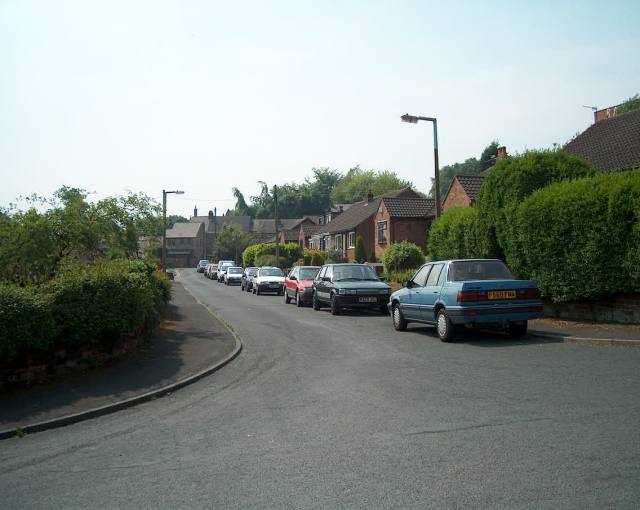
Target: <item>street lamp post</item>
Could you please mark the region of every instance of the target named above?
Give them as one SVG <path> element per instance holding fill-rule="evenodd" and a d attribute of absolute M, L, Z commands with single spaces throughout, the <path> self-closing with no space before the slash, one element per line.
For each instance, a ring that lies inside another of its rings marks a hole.
<path fill-rule="evenodd" d="M 162 233 L 163 237 L 162 245 L 161 260 L 162 271 L 166 273 L 166 202 L 168 194 L 184 194 L 184 191 L 180 191 L 176 190 L 172 191 L 167 191 L 163 190 L 163 229 Z"/>
<path fill-rule="evenodd" d="M 276 266 L 279 267 L 280 261 L 280 244 L 278 226 L 278 189 L 276 184 L 273 188 L 274 204 L 274 221 L 276 241 L 276 247 L 275 251 L 276 261 Z"/>
<path fill-rule="evenodd" d="M 437 219 L 441 214 L 440 189 L 439 162 L 438 147 L 437 124 L 437 119 L 433 117 L 414 116 L 407 114 L 401 116 L 401 121 L 416 124 L 419 120 L 428 121 L 433 123 L 434 145 L 434 162 L 435 172 L 434 176 L 435 182 L 435 193 L 436 215 Z"/>

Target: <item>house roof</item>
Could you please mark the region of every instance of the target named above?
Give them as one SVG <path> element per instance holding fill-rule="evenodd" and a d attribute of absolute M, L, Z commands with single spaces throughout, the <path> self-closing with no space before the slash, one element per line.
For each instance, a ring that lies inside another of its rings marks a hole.
<path fill-rule="evenodd" d="M 205 216 L 195 216 L 188 220 L 192 223 L 203 223 L 207 232 L 212 233 L 216 232 L 227 226 L 236 225 L 240 226 L 245 232 L 249 232 L 251 229 L 251 216 L 237 216 L 225 215 L 223 216 L 217 216 L 213 217 Z"/>
<path fill-rule="evenodd" d="M 412 218 L 418 218 L 435 217 L 435 213 L 434 209 L 435 203 L 435 199 L 425 198 L 412 198 L 390 197 L 383 197 L 382 200 L 390 216 L 395 217 Z"/>
<path fill-rule="evenodd" d="M 282 230 L 281 233 L 285 242 L 293 241 L 297 242 L 298 240 L 299 234 L 299 230 L 292 229 Z"/>
<path fill-rule="evenodd" d="M 202 223 L 190 222 L 180 222 L 174 224 L 172 228 L 166 230 L 166 238 L 195 238 L 199 236 L 199 231 L 201 228 Z"/>
<path fill-rule="evenodd" d="M 299 227 L 303 229 L 304 236 L 311 236 L 318 233 L 323 231 L 326 227 L 326 225 L 318 225 L 314 224 L 304 223 Z"/>
<path fill-rule="evenodd" d="M 352 204 L 350 208 L 344 211 L 335 219 L 323 226 L 326 233 L 333 233 L 351 230 L 377 212 L 380 202 L 384 197 L 395 198 L 407 197 L 408 198 L 421 198 L 418 194 L 409 188 L 397 190 L 375 197 L 369 203 L 366 200 Z"/>
<path fill-rule="evenodd" d="M 478 196 L 483 182 L 485 177 L 484 175 L 456 175 L 453 179 L 457 179 L 460 184 L 470 200 L 475 201 Z"/>
<path fill-rule="evenodd" d="M 602 170 L 612 170 L 617 169 L 622 170 L 640 167 L 640 110 L 634 110 L 614 117 L 597 122 L 589 127 L 582 133 L 565 145 L 564 149 L 568 152 L 584 159 L 591 163 L 596 168 Z"/>
<path fill-rule="evenodd" d="M 275 226 L 275 219 L 254 219 L 252 222 L 251 231 L 254 233 L 268 233 L 275 234 L 276 231 Z"/>

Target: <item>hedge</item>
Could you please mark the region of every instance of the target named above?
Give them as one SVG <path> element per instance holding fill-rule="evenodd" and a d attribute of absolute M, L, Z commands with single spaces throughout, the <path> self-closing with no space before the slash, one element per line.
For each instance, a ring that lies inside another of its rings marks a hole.
<path fill-rule="evenodd" d="M 634 171 L 605 173 L 589 178 L 555 184 L 534 193 L 524 201 L 517 211 L 516 229 L 523 251 L 522 276 L 535 278 L 539 283 L 542 293 L 556 302 L 594 298 L 613 293 L 640 292 L 640 169 Z"/>
<path fill-rule="evenodd" d="M 476 258 L 480 256 L 481 249 L 477 234 L 478 212 L 476 208 L 452 207 L 436 220 L 432 224 L 429 231 L 428 250 L 432 260 L 438 260 L 456 258 Z"/>
<path fill-rule="evenodd" d="M 165 275 L 154 271 L 153 267 L 141 261 L 106 261 L 91 265 L 76 263 L 67 264 L 59 270 L 54 279 L 42 285 L 24 288 L 8 285 L 0 287 L 0 361 L 11 362 L 21 355 L 40 350 L 45 350 L 55 343 L 71 347 L 87 344 L 101 344 L 108 348 L 123 335 L 154 323 L 161 305 L 170 299 L 170 282 Z"/>
<path fill-rule="evenodd" d="M 519 156 L 502 158 L 492 168 L 483 183 L 477 200 L 478 216 L 478 237 L 482 256 L 504 258 L 515 266 L 511 268 L 519 273 L 520 248 L 517 243 L 517 232 L 512 229 L 515 225 L 514 216 L 519 205 L 528 196 L 535 191 L 556 182 L 593 175 L 595 171 L 588 163 L 561 150 L 543 150 L 539 151 L 531 151 Z"/>
<path fill-rule="evenodd" d="M 392 243 L 385 251 L 382 260 L 383 265 L 386 272 L 393 272 L 404 271 L 417 268 L 424 263 L 424 256 L 420 248 L 413 243 L 407 241 L 403 241 L 398 243 Z"/>
<path fill-rule="evenodd" d="M 259 257 L 266 255 L 275 255 L 276 251 L 276 242 L 271 243 L 264 243 L 248 246 L 243 253 L 243 261 L 244 267 L 259 266 Z M 280 245 L 280 267 L 291 267 L 300 257 L 300 249 L 298 243 L 285 243 Z"/>

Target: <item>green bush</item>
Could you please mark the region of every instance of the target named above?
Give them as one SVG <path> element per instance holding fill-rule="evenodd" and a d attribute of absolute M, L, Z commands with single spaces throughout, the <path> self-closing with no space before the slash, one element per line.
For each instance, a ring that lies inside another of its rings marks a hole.
<path fill-rule="evenodd" d="M 326 263 L 342 263 L 346 262 L 346 259 L 343 254 L 341 250 L 331 249 L 327 251 Z"/>
<path fill-rule="evenodd" d="M 477 202 L 478 214 L 478 238 L 482 256 L 506 259 L 513 270 L 519 273 L 520 249 L 515 221 L 516 210 L 522 201 L 533 192 L 556 182 L 593 175 L 595 171 L 588 163 L 563 151 L 543 150 L 541 151 L 531 151 L 519 156 L 502 158 L 496 164 L 484 180 Z"/>
<path fill-rule="evenodd" d="M 354 254 L 354 258 L 355 262 L 362 263 L 367 262 L 367 256 L 362 236 L 357 236 Z"/>
<path fill-rule="evenodd" d="M 36 287 L 21 288 L 13 285 L 0 285 L 0 362 L 11 362 L 22 354 L 32 351 L 45 350 L 50 346 L 56 333 L 56 328 L 50 299 Z"/>
<path fill-rule="evenodd" d="M 245 267 L 265 265 L 259 263 L 260 257 L 266 255 L 275 255 L 276 251 L 276 243 L 263 243 L 250 246 L 243 251 L 243 262 Z M 280 245 L 280 267 L 291 267 L 295 261 L 299 259 L 301 255 L 299 245 L 296 243 L 285 243 Z M 275 265 L 275 261 L 274 264 L 268 264 L 271 265 Z"/>
<path fill-rule="evenodd" d="M 424 256 L 420 248 L 413 243 L 406 241 L 391 244 L 385 251 L 382 260 L 386 272 L 394 272 L 415 269 L 424 263 Z"/>
<path fill-rule="evenodd" d="M 409 280 L 413 277 L 416 272 L 416 269 L 408 269 L 410 270 L 387 272 L 386 270 L 382 275 L 387 283 L 402 283 Z"/>
<path fill-rule="evenodd" d="M 263 255 L 258 255 L 255 260 L 256 261 L 256 265 L 257 267 L 266 266 L 275 266 L 277 265 L 276 256 L 271 254 L 261 254 Z"/>
<path fill-rule="evenodd" d="M 260 244 L 256 244 L 247 247 L 243 253 L 243 267 L 252 267 L 256 266 L 255 258 L 257 253 L 261 246 Z"/>
<path fill-rule="evenodd" d="M 428 247 L 429 254 L 433 260 L 440 260 L 454 258 L 477 258 L 480 254 L 480 249 L 477 234 L 478 213 L 476 208 L 462 207 L 452 207 L 436 220 L 432 224 L 429 232 Z"/>
<path fill-rule="evenodd" d="M 558 183 L 533 193 L 519 208 L 516 222 L 523 253 L 523 276 L 535 278 L 539 284 L 543 295 L 557 302 L 593 298 L 608 294 L 626 292 L 639 292 L 640 285 L 640 169 L 635 171 L 603 173 L 593 177 Z"/>
<path fill-rule="evenodd" d="M 303 256 L 303 265 L 319 266 L 324 265 L 327 254 L 319 250 L 310 249 L 304 251 Z"/>

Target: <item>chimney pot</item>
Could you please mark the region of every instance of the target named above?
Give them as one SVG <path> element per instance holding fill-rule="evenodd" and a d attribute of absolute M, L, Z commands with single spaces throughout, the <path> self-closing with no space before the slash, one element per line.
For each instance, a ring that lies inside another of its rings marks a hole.
<path fill-rule="evenodd" d="M 197 217 L 198 215 L 197 206 L 194 206 L 194 217 Z"/>
<path fill-rule="evenodd" d="M 507 150 L 505 146 L 501 146 L 497 148 L 497 159 L 499 159 L 504 158 L 507 154 Z"/>
<path fill-rule="evenodd" d="M 366 200 L 368 203 L 372 201 L 373 199 L 373 194 L 371 190 L 369 190 L 367 195 Z"/>

